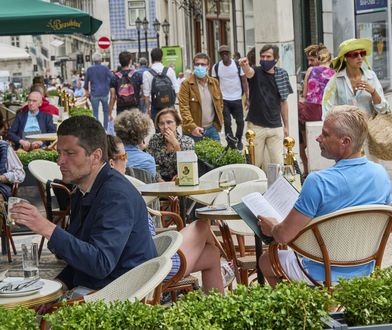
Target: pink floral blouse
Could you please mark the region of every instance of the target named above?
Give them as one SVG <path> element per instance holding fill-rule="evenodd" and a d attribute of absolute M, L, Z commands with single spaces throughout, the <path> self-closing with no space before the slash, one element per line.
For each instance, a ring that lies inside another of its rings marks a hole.
<path fill-rule="evenodd" d="M 315 66 L 311 71 L 308 79 L 307 86 L 307 92 L 305 101 L 308 103 L 318 104 L 322 104 L 323 93 L 326 85 L 330 79 L 335 73 L 335 70 L 327 67 L 321 66 Z"/>

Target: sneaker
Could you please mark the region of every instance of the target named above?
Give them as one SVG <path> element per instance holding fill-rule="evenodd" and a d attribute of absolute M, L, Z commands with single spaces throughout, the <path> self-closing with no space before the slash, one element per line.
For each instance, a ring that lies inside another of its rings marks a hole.
<path fill-rule="evenodd" d="M 237 149 L 241 151 L 242 149 L 243 151 L 243 144 L 240 140 L 237 144 Z"/>
<path fill-rule="evenodd" d="M 221 271 L 223 280 L 223 284 L 225 288 L 229 286 L 233 281 L 235 279 L 235 275 L 231 265 L 227 262 L 222 262 L 221 265 Z"/>

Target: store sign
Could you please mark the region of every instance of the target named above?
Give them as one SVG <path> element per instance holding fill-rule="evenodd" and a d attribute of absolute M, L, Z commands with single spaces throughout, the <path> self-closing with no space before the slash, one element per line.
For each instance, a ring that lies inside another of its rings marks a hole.
<path fill-rule="evenodd" d="M 373 12 L 382 11 L 387 10 L 387 0 L 355 0 L 355 8 L 356 14 L 361 14 Z"/>
<path fill-rule="evenodd" d="M 172 67 L 175 71 L 177 76 L 178 76 L 179 72 L 183 72 L 182 48 L 179 46 L 173 46 L 169 47 L 162 47 L 163 56 L 162 61 L 163 65 L 168 67 Z"/>

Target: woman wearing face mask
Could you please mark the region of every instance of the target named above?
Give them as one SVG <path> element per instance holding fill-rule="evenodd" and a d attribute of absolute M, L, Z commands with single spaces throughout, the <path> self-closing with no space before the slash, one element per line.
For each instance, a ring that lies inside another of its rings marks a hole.
<path fill-rule="evenodd" d="M 161 179 L 165 181 L 172 181 L 176 179 L 177 175 L 177 166 L 176 153 L 177 151 L 192 150 L 194 149 L 194 142 L 190 137 L 181 135 L 178 133 L 177 129 L 181 124 L 181 119 L 175 109 L 171 108 L 165 108 L 158 113 L 155 119 L 155 126 L 159 129 L 159 133 L 156 133 L 150 140 L 148 148 L 148 152 L 153 156 L 159 168 L 159 174 Z"/>
<path fill-rule="evenodd" d="M 219 133 L 221 130 L 223 122 L 223 101 L 218 81 L 208 75 L 210 60 L 208 55 L 204 53 L 197 53 L 193 60 L 194 69 L 193 74 L 181 84 L 181 86 L 178 98 L 180 111 L 183 122 L 182 126 L 184 134 L 189 136 L 196 141 L 200 140 L 203 136 L 220 141 Z"/>

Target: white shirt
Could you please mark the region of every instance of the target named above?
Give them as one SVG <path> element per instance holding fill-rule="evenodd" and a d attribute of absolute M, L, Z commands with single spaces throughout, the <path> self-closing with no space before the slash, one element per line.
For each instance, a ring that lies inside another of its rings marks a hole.
<path fill-rule="evenodd" d="M 219 63 L 215 64 L 212 70 L 212 77 L 216 77 L 215 70 L 215 65 L 218 65 L 218 76 L 221 90 L 224 100 L 232 101 L 242 99 L 242 91 L 241 80 L 238 74 L 238 69 L 236 64 L 234 60 L 231 60 L 231 64 L 228 66 L 224 65 L 222 59 Z M 242 77 L 244 73 L 241 67 L 240 70 L 240 74 Z"/>
<path fill-rule="evenodd" d="M 151 73 L 147 70 L 143 72 L 143 92 L 144 96 L 151 96 L 151 88 L 153 77 Z M 176 94 L 178 94 L 179 90 L 179 88 L 174 70 L 170 67 L 169 66 L 167 73 L 167 75 L 170 79 L 172 83 L 173 88 Z M 158 73 L 159 73 L 163 72 L 164 66 L 161 62 L 156 62 L 151 65 L 151 69 L 152 69 Z"/>
<path fill-rule="evenodd" d="M 6 170 L 7 172 L 3 174 L 7 179 L 10 183 L 18 182 L 20 183 L 24 181 L 25 177 L 25 173 L 23 169 L 23 166 L 15 152 L 10 145 L 7 150 L 7 157 Z"/>

